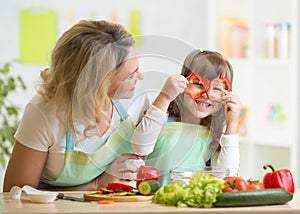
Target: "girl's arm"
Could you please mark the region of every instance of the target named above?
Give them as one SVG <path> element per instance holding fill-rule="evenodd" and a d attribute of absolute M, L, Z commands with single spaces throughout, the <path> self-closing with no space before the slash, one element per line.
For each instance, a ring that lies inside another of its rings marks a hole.
<path fill-rule="evenodd" d="M 220 143 L 221 149 L 220 151 L 216 151 L 212 158 L 212 165 L 217 167 L 224 168 L 229 168 L 229 176 L 237 176 L 239 167 L 239 161 L 240 157 L 239 150 L 239 119 L 242 106 L 241 102 L 238 96 L 231 92 L 224 97 L 225 107 L 226 121 L 226 125 L 225 134 L 221 136 Z"/>
<path fill-rule="evenodd" d="M 131 142 L 133 148 L 135 152 L 139 155 L 144 156 L 149 154 L 153 151 L 155 144 L 164 124 L 165 124 L 167 116 L 167 110 L 169 105 L 179 94 L 183 92 L 183 91 L 186 86 L 187 80 L 181 75 L 175 75 L 168 78 L 161 91 L 155 100 L 152 106 L 149 108 L 134 132 Z"/>
<path fill-rule="evenodd" d="M 149 154 L 153 151 L 155 144 L 160 132 L 161 132 L 162 128 L 166 121 L 167 115 L 167 114 L 152 104 L 137 127 L 132 137 L 131 142 L 132 146 L 137 155 L 145 156 Z"/>
<path fill-rule="evenodd" d="M 211 164 L 213 167 L 224 168 L 228 168 L 229 170 L 229 176 L 237 176 L 238 174 L 239 167 L 240 161 L 239 163 L 240 158 L 239 147 L 239 135 L 237 134 L 235 135 L 222 135 L 220 141 L 221 148 L 220 151 L 216 151 L 213 155 L 211 160 Z"/>

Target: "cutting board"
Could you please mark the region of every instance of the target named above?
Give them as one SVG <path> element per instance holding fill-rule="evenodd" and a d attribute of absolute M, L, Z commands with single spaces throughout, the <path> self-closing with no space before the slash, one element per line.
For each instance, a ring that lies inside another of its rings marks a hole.
<path fill-rule="evenodd" d="M 144 201 L 148 201 L 152 199 L 153 195 L 147 196 L 138 195 L 128 196 L 112 196 L 106 195 L 94 194 L 90 194 L 86 193 L 85 195 L 84 193 L 84 199 L 90 201 L 108 200 L 111 200 L 117 202 L 133 202 Z"/>

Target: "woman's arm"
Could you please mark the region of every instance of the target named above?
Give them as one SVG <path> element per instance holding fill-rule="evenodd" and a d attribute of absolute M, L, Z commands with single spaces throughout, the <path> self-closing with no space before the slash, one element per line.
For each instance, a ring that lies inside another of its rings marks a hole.
<path fill-rule="evenodd" d="M 35 150 L 25 146 L 20 143 L 21 142 L 16 141 L 6 170 L 4 181 L 3 192 L 9 191 L 15 185 L 21 187 L 25 185 L 29 185 L 33 187 L 37 188 L 40 181 L 40 179 L 47 157 L 48 153 Z"/>
<path fill-rule="evenodd" d="M 23 145 L 17 141 L 16 141 L 5 175 L 3 189 L 4 192 L 8 192 L 14 185 L 21 187 L 25 185 L 29 185 L 37 189 L 40 182 L 40 178 L 47 158 L 47 152 L 43 152 L 32 149 Z M 124 180 L 136 179 L 133 176 L 137 169 L 135 165 L 126 162 L 126 160 L 131 159 L 138 159 L 140 158 L 133 154 L 124 154 L 113 162 L 106 172 L 102 174 L 90 182 L 82 185 L 67 187 L 54 187 L 48 188 L 48 190 L 57 191 L 83 191 L 96 190 L 100 187 L 105 187 L 108 182 L 116 181 L 124 183 Z"/>
<path fill-rule="evenodd" d="M 16 141 L 15 145 L 8 164 L 4 178 L 3 189 L 4 192 L 8 192 L 14 186 L 24 187 L 24 185 L 28 185 L 33 187 L 38 188 L 40 181 L 41 176 L 48 156 L 48 152 L 44 152 L 32 149 L 23 145 L 20 142 Z M 53 188 L 48 190 L 60 190 L 64 191 L 73 190 L 91 190 L 93 186 L 92 181 L 88 184 L 80 185 L 71 187 Z"/>

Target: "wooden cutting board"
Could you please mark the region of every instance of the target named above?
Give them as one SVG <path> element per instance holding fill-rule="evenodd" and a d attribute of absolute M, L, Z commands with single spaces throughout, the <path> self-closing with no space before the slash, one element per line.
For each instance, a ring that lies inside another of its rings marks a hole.
<path fill-rule="evenodd" d="M 138 195 L 128 196 L 112 196 L 106 195 L 94 194 L 90 194 L 86 193 L 85 195 L 84 193 L 84 199 L 87 200 L 92 201 L 107 200 L 111 200 L 117 202 L 133 202 L 144 201 L 148 201 L 152 199 L 153 195 L 147 196 Z"/>

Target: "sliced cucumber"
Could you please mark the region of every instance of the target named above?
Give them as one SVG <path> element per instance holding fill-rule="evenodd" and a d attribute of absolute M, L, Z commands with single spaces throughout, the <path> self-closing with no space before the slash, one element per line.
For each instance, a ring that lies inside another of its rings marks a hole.
<path fill-rule="evenodd" d="M 102 194 L 106 194 L 115 193 L 113 192 L 115 191 L 111 190 L 104 189 L 103 191 L 102 189 Z"/>
<path fill-rule="evenodd" d="M 147 180 L 140 182 L 140 184 L 138 186 L 138 190 L 140 194 L 145 195 L 149 195 L 153 194 L 160 188 L 160 184 L 157 182 L 153 180 Z"/>

